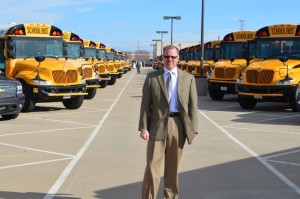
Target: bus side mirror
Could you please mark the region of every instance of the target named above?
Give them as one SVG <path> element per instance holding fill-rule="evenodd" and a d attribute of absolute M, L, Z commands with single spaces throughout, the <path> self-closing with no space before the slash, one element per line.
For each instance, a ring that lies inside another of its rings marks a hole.
<path fill-rule="evenodd" d="M 16 57 L 16 52 L 15 47 L 16 43 L 15 40 L 13 40 L 9 39 L 8 41 L 7 39 L 7 54 L 8 58 L 12 58 L 15 59 Z"/>

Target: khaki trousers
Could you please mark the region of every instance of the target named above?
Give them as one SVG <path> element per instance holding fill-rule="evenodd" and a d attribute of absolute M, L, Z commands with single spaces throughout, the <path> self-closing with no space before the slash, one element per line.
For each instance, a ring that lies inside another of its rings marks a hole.
<path fill-rule="evenodd" d="M 159 186 L 160 182 L 160 175 L 161 165 L 164 159 L 164 199 L 178 199 L 179 195 L 178 176 L 178 169 L 179 163 L 184 145 L 186 137 L 183 131 L 182 123 L 180 117 L 170 117 L 168 121 L 168 129 L 167 135 L 165 139 L 160 141 L 148 141 L 147 150 L 147 163 L 144 175 L 142 190 L 142 199 L 156 199 Z"/>

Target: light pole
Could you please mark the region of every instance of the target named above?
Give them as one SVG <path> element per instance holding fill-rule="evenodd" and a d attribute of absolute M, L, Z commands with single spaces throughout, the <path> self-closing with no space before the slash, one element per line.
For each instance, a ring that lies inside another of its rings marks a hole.
<path fill-rule="evenodd" d="M 173 42 L 173 19 L 177 20 L 181 20 L 181 16 L 164 16 L 163 19 L 166 20 L 171 19 L 171 46 Z"/>
<path fill-rule="evenodd" d="M 156 46 L 155 49 L 155 54 L 156 56 L 155 57 L 157 58 L 157 42 L 162 40 L 156 39 L 151 40 L 154 41 Z"/>
<path fill-rule="evenodd" d="M 163 46 L 163 34 L 167 34 L 169 32 L 167 31 L 156 31 L 156 33 L 161 34 L 161 62 L 162 60 Z"/>

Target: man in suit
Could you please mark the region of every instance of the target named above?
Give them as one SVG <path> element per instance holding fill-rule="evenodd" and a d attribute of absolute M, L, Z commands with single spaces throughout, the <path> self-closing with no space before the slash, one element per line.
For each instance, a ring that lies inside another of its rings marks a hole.
<path fill-rule="evenodd" d="M 188 144 L 192 143 L 198 130 L 198 121 L 197 94 L 195 80 L 194 76 L 178 69 L 177 64 L 179 60 L 179 51 L 177 47 L 170 45 L 164 48 L 163 55 L 164 67 L 148 74 L 145 80 L 143 88 L 143 95 L 141 104 L 139 125 L 140 137 L 147 141 L 147 163 L 144 175 L 142 191 L 142 199 L 156 199 L 160 181 L 160 174 L 161 164 L 164 159 L 165 163 L 164 168 L 164 199 L 178 199 L 179 195 L 178 178 L 178 167 L 184 145 L 187 139 Z"/>

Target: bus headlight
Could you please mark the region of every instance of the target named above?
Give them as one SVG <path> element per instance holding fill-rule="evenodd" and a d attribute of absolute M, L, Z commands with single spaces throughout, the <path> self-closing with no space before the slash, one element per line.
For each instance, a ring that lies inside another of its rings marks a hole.
<path fill-rule="evenodd" d="M 52 84 L 48 81 L 44 80 L 43 80 L 36 79 L 32 80 L 35 84 L 40 85 L 50 85 Z"/>
<path fill-rule="evenodd" d="M 287 85 L 291 84 L 294 80 L 293 78 L 285 78 L 287 79 L 280 80 L 275 84 L 277 85 Z"/>

